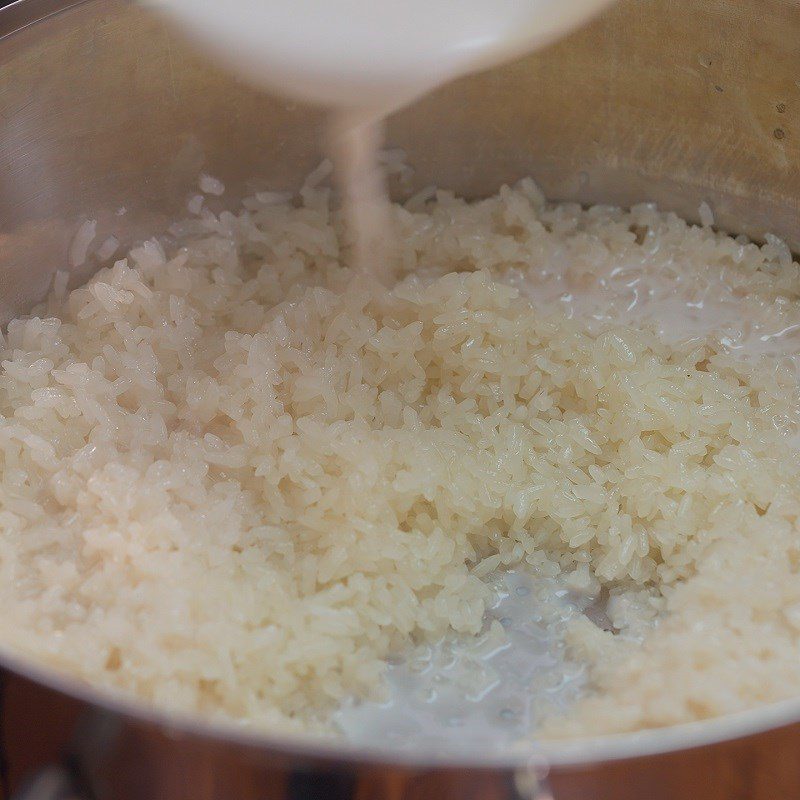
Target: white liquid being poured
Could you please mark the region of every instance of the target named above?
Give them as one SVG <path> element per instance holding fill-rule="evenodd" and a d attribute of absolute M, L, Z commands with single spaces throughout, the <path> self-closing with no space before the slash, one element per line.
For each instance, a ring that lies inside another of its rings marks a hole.
<path fill-rule="evenodd" d="M 391 210 L 384 174 L 378 162 L 378 154 L 383 141 L 383 120 L 367 112 L 341 112 L 332 116 L 330 144 L 338 170 L 347 225 L 354 243 L 352 264 L 363 277 L 372 277 L 387 284 L 391 281 L 392 261 L 396 251 L 395 238 L 392 225 Z"/>
<path fill-rule="evenodd" d="M 156 7 L 167 11 L 218 57 L 251 81 L 289 96 L 335 109 L 331 147 L 336 151 L 346 215 L 354 241 L 353 264 L 360 271 L 388 282 L 393 247 L 389 208 L 377 158 L 382 136 L 381 121 L 390 113 L 449 80 L 502 63 L 544 45 L 597 12 L 611 0 L 353 0 L 232 0 L 222 3 L 187 0 L 149 0 Z"/>

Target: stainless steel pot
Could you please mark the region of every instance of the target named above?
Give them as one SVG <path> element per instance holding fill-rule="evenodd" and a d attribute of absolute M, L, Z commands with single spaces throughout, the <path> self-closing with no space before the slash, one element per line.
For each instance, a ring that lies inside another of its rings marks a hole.
<path fill-rule="evenodd" d="M 539 55 L 447 87 L 391 120 L 389 142 L 406 150 L 420 186 L 434 182 L 473 197 L 493 192 L 502 182 L 533 174 L 551 198 L 626 205 L 647 199 L 694 219 L 701 201 L 709 202 L 721 227 L 758 237 L 770 229 L 800 248 L 800 50 L 800 4 L 789 0 L 626 0 L 582 32 Z M 207 63 L 157 18 L 121 0 L 20 0 L 0 12 L 0 319 L 22 311 L 43 294 L 81 219 L 98 218 L 99 234 L 116 234 L 124 243 L 158 230 L 185 202 L 200 169 L 221 177 L 229 188 L 227 201 L 248 189 L 248 182 L 290 187 L 318 161 L 319 113 L 261 95 Z M 6 653 L 3 667 L 37 682 L 52 701 L 71 695 L 83 712 L 67 765 L 53 768 L 28 787 L 29 797 L 52 797 L 75 780 L 74 792 L 115 799 L 402 798 L 452 800 L 554 796 L 558 800 L 702 797 L 706 800 L 765 800 L 800 796 L 800 700 L 732 717 L 668 730 L 565 744 L 469 763 L 427 752 L 398 755 L 378 741 L 369 749 L 309 738 L 255 735 L 198 720 L 170 718 L 93 690 Z"/>

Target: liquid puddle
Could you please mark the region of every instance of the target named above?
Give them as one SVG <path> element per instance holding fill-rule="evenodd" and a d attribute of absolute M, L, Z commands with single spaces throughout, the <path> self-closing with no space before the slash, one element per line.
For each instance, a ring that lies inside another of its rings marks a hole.
<path fill-rule="evenodd" d="M 568 622 L 593 607 L 594 597 L 571 594 L 555 579 L 536 576 L 527 570 L 519 569 L 492 576 L 489 580 L 495 591 L 495 601 L 485 615 L 483 629 L 477 637 L 452 633 L 433 645 L 425 645 L 389 661 L 387 675 L 388 698 L 383 702 L 350 701 L 334 715 L 334 723 L 350 742 L 360 745 L 388 744 L 401 751 L 430 749 L 438 754 L 503 753 L 526 738 L 529 742 L 544 714 L 566 709 L 579 698 L 586 683 L 586 668 L 566 656 L 565 637 Z"/>

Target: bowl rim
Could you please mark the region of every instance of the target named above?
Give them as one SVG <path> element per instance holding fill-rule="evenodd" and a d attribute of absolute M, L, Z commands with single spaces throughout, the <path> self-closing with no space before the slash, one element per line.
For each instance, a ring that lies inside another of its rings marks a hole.
<path fill-rule="evenodd" d="M 430 768 L 455 767 L 524 769 L 532 764 L 562 768 L 577 767 L 625 759 L 650 757 L 718 744 L 800 723 L 800 696 L 712 719 L 635 732 L 566 740 L 528 741 L 506 753 L 488 753 L 477 758 L 473 750 L 460 754 L 452 751 L 397 750 L 386 744 L 362 745 L 317 734 L 291 732 L 279 733 L 246 727 L 232 720 L 202 718 L 199 714 L 160 710 L 118 690 L 92 685 L 0 645 L 0 667 L 54 691 L 81 701 L 98 710 L 114 714 L 133 724 L 154 726 L 174 737 L 192 737 L 256 751 L 265 755 L 282 755 L 322 762 Z M 107 3 L 111 0 L 16 0 L 0 10 L 0 54 L 12 36 L 78 7 Z M 113 0 L 116 6 L 131 6 L 131 0 Z"/>

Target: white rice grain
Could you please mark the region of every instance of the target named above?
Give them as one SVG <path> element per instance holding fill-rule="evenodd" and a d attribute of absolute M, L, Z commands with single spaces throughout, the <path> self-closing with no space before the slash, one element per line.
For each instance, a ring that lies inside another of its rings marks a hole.
<path fill-rule="evenodd" d="M 96 220 L 85 220 L 78 229 L 70 244 L 68 255 L 68 262 L 71 268 L 75 268 L 83 265 L 86 261 L 89 248 L 96 236 Z"/>
<path fill-rule="evenodd" d="M 704 200 L 700 205 L 698 211 L 701 223 L 703 227 L 711 227 L 715 224 L 715 220 L 713 212 L 709 204 Z"/>
<path fill-rule="evenodd" d="M 217 178 L 204 173 L 202 173 L 198 181 L 198 186 L 201 192 L 212 195 L 221 196 L 225 191 L 225 186 L 223 182 Z"/>
<path fill-rule="evenodd" d="M 97 257 L 99 261 L 104 262 L 111 258 L 118 250 L 120 243 L 116 237 L 112 235 L 106 238 L 97 250 Z"/>

